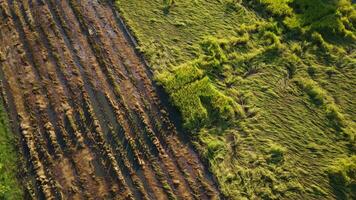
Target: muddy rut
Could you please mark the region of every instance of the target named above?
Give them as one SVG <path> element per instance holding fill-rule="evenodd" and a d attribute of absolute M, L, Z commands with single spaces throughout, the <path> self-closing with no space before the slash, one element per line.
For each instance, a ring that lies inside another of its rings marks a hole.
<path fill-rule="evenodd" d="M 26 199 L 185 199 L 219 199 L 219 194 L 213 182 L 195 153 L 189 146 L 179 138 L 176 128 L 169 118 L 166 109 L 161 103 L 146 67 L 135 51 L 122 27 L 121 20 L 108 1 L 96 0 L 0 0 L 0 65 L 1 93 L 11 119 L 14 132 L 20 135 L 20 146 L 23 159 L 23 181 L 26 193 Z"/>

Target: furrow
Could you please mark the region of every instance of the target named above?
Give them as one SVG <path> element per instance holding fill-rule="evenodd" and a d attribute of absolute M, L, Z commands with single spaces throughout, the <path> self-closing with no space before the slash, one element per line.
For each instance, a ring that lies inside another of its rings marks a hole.
<path fill-rule="evenodd" d="M 123 143 L 126 144 L 124 143 L 128 144 L 129 148 L 130 149 L 125 148 L 126 150 L 130 150 L 134 155 L 134 159 L 135 157 L 137 161 L 135 163 L 140 161 L 141 160 L 137 153 L 136 149 L 132 144 L 133 139 L 124 132 L 124 135 L 120 134 L 120 138 L 123 138 Z M 73 36 L 69 38 L 77 38 L 73 41 L 70 42 L 74 43 L 74 46 L 79 46 L 77 42 L 77 41 L 81 41 L 81 44 L 85 47 L 86 47 L 85 42 L 82 38 L 75 37 L 77 36 L 75 35 L 81 36 L 81 34 L 75 34 L 67 33 Z M 159 188 L 154 185 L 158 185 L 157 184 L 153 184 L 154 180 L 151 181 L 152 177 L 151 179 L 150 175 L 145 175 L 145 177 L 148 181 L 153 182 L 153 183 L 152 183 L 148 185 L 155 186 L 153 190 L 157 193 L 159 193 L 158 196 L 162 196 L 163 195 L 159 192 Z M 91 55 L 83 54 L 83 51 L 81 51 L 83 55 L 82 57 L 89 58 L 87 59 L 91 61 L 89 62 L 94 65 L 95 62 L 96 61 L 91 59 L 92 57 Z M 147 167 L 143 169 L 144 174 L 152 174 L 147 171 Z M 108 94 L 106 94 L 106 97 L 110 103 L 111 105 L 112 103 Z M 76 30 L 72 28 L 66 28 L 64 29 L 65 31 L 63 32 L 70 32 L 65 30 Z M 115 120 L 114 120 L 113 124 L 115 124 L 114 127 L 118 127 L 119 126 Z M 104 75 L 99 75 L 97 76 L 101 77 Z M 114 117 L 108 117 L 112 119 Z M 80 59 L 83 61 L 83 60 L 86 61 L 84 59 Z M 95 65 L 96 68 L 99 66 Z M 102 78 L 101 80 L 105 79 L 106 78 Z M 60 18 L 61 18 L 61 16 L 57 17 Z M 62 20 L 63 22 L 63 19 L 59 20 L 61 21 Z M 146 190 L 150 190 L 149 188 Z M 57 11 L 56 11 L 57 13 L 59 12 Z M 64 22 L 60 23 L 63 24 L 63 23 Z M 86 49 L 88 49 L 87 48 L 83 48 Z M 90 54 L 90 53 L 91 52 L 87 53 Z M 117 129 L 116 132 L 118 131 Z"/>
<path fill-rule="evenodd" d="M 20 151 L 19 150 L 21 158 L 28 158 L 26 159 L 21 159 L 21 170 L 20 172 L 23 177 L 22 183 L 27 186 L 24 186 L 25 192 L 27 197 L 34 199 L 40 196 L 39 193 L 43 194 L 34 188 L 35 183 L 36 185 L 36 181 L 31 177 L 31 172 L 28 171 L 33 170 L 30 161 L 28 153 L 27 144 L 24 140 L 23 136 L 20 132 L 20 124 L 18 123 L 20 120 L 19 110 L 24 107 L 21 100 L 15 102 L 14 97 L 19 93 L 12 93 L 12 91 L 17 91 L 11 88 L 15 88 L 16 81 L 13 76 L 12 79 L 7 79 L 5 76 L 4 70 L 6 71 L 5 66 L 10 66 L 5 59 L 0 59 L 0 76 L 2 93 L 2 98 L 4 102 L 5 107 L 8 112 L 9 117 L 11 124 L 12 129 L 15 134 L 20 138 L 19 143 L 22 147 Z M 8 56 L 15 48 L 11 45 L 12 39 L 17 39 L 17 35 L 13 34 L 14 26 L 10 17 L 11 15 L 7 3 L 3 1 L 4 2 L 0 2 L 1 16 L 0 25 L 1 29 L 0 36 L 0 40 L 3 45 L 0 46 L 0 52 L 4 55 Z M 11 83 L 15 83 L 10 85 Z"/>
<path fill-rule="evenodd" d="M 40 160 L 35 144 L 33 133 L 29 125 L 33 123 L 30 118 L 27 114 L 27 110 L 23 96 L 19 85 L 17 76 L 13 74 L 11 67 L 13 67 L 13 64 L 6 62 L 2 64 L 4 77 L 5 77 L 7 81 L 9 86 L 9 90 L 16 101 L 14 101 L 14 105 L 17 111 L 17 120 L 19 124 L 19 130 L 21 133 L 21 138 L 23 142 L 24 146 L 24 154 L 27 161 L 27 165 L 32 172 L 35 178 L 36 178 L 35 183 L 38 189 L 35 196 L 41 199 L 48 198 L 52 198 L 53 195 L 50 184 L 45 183 L 45 180 L 49 180 L 45 174 L 45 171 L 43 165 Z M 16 54 L 11 51 L 12 57 Z M 18 48 L 14 48 L 15 52 Z"/>
<path fill-rule="evenodd" d="M 106 99 L 103 96 L 103 94 L 97 92 L 97 90 L 95 91 L 96 95 L 100 101 L 98 102 L 100 102 L 102 106 L 100 106 L 100 111 L 105 113 L 105 115 L 104 117 L 106 121 L 108 120 L 107 118 L 111 119 L 114 117 L 106 115 L 113 115 L 108 107 L 107 102 L 105 104 Z M 137 188 L 138 187 L 139 189 L 141 194 L 140 195 L 144 197 L 145 196 L 145 192 L 144 194 L 141 184 L 142 185 L 137 179 L 133 173 L 133 171 L 131 171 L 129 175 L 128 173 L 126 177 L 130 177 L 134 179 L 133 181 Z M 109 131 L 106 131 L 110 138 L 112 136 L 111 132 L 113 131 L 109 130 L 109 126 L 105 128 Z M 90 62 L 92 63 L 85 62 L 87 60 L 84 60 L 84 63 L 87 65 L 93 65 L 91 64 L 96 62 Z M 71 45 L 73 43 L 74 43 L 70 37 L 70 41 L 69 45 Z M 62 30 L 62 34 L 64 34 L 64 32 L 66 31 Z M 57 22 L 57 26 L 59 26 L 59 22 Z M 83 62 L 82 58 L 80 61 Z M 89 58 L 86 56 L 85 56 L 85 57 Z M 122 159 L 126 157 L 121 158 Z M 54 15 L 53 13 L 52 15 Z M 126 165 L 127 167 L 127 164 Z"/>
<path fill-rule="evenodd" d="M 43 161 L 45 165 L 51 166 L 53 164 L 53 160 L 47 152 L 48 146 L 44 140 L 45 136 L 42 134 L 45 130 L 41 124 L 41 120 L 39 118 L 39 113 L 37 110 L 45 109 L 45 106 L 41 106 L 41 98 L 43 97 L 38 89 L 38 85 L 35 81 L 35 76 L 32 72 L 31 67 L 25 57 L 25 50 L 22 49 L 22 45 L 18 45 L 17 49 L 20 54 L 18 61 L 21 63 L 14 63 L 14 67 L 12 69 L 16 71 L 15 78 L 16 76 L 20 84 L 20 88 L 28 92 L 23 93 L 23 97 L 25 101 L 25 112 L 27 111 L 30 115 L 32 119 L 33 128 L 29 127 L 25 128 L 30 130 L 34 134 L 31 141 L 32 143 L 34 139 L 37 144 L 35 148 L 37 149 L 38 154 Z M 13 4 L 12 15 L 15 21 L 16 29 L 19 33 L 21 38 L 24 38 L 24 33 L 22 27 L 21 17 L 19 17 L 19 8 L 17 4 Z M 46 170 L 42 176 L 46 178 L 48 181 L 47 185 L 51 188 L 53 196 L 58 199 L 60 196 L 58 189 L 50 171 Z M 32 150 L 31 144 L 29 149 Z M 25 66 L 23 67 L 17 68 L 20 66 Z M 10 0 L 8 4 L 11 4 Z"/>
<path fill-rule="evenodd" d="M 68 111 L 65 111 L 65 114 L 68 121 L 69 129 L 73 129 L 71 131 L 76 133 L 81 137 L 82 134 L 78 132 L 78 127 L 75 122 L 75 116 L 71 115 L 70 111 L 66 110 Z M 81 160 L 79 160 L 83 158 L 77 159 L 78 158 L 82 156 L 82 152 L 83 154 L 84 152 L 84 156 L 89 155 L 86 151 L 82 150 L 77 150 L 75 156 L 73 156 L 75 161 L 76 160 L 78 161 L 76 162 L 71 161 L 73 166 L 73 163 L 77 163 L 77 165 L 81 165 L 83 164 Z M 80 167 L 76 167 L 77 169 L 76 169 L 74 174 L 78 174 L 78 173 L 82 176 L 86 176 L 85 177 L 85 180 L 91 179 L 95 182 L 94 184 L 98 183 L 98 181 L 93 178 L 90 177 L 90 173 L 89 175 L 87 171 L 84 175 L 83 174 L 79 169 L 84 169 L 87 167 L 82 167 L 84 166 Z M 88 194 L 87 193 L 89 190 L 87 186 L 82 187 L 83 185 L 83 181 L 79 180 L 77 185 L 79 185 L 78 188 L 79 186 L 82 190 L 84 189 L 86 190 L 80 193 L 82 193 L 87 197 L 91 196 Z M 61 165 L 59 165 L 63 168 L 65 168 L 65 166 Z M 87 165 L 85 162 L 84 165 Z M 82 177 L 79 179 L 84 178 Z M 47 41 L 43 42 L 46 43 L 46 42 Z"/>
<path fill-rule="evenodd" d="M 79 70 L 82 77 L 85 79 L 84 84 L 85 82 L 84 86 L 85 90 L 84 93 L 88 94 L 89 97 L 90 95 L 91 102 L 96 102 L 97 106 L 92 106 L 98 109 L 94 109 L 95 111 L 95 113 L 99 113 L 100 114 L 96 114 L 102 118 L 103 118 L 102 113 L 100 109 L 101 107 L 97 102 L 99 102 L 95 95 L 96 94 L 95 89 L 91 89 L 91 83 L 89 79 L 85 77 L 87 72 Z M 81 65 L 78 60 L 75 60 L 74 62 L 77 66 L 77 67 L 81 68 L 83 67 L 79 66 L 77 65 Z M 106 131 L 103 132 L 105 132 L 107 131 L 107 127 L 106 127 L 105 123 L 102 122 L 102 119 L 100 123 L 103 128 L 104 126 Z M 44 9 L 42 10 L 47 10 L 45 9 Z M 61 39 L 59 38 L 58 38 L 59 40 Z M 72 53 L 71 53 L 72 55 L 74 54 Z M 89 93 L 86 92 L 88 91 Z M 90 86 L 87 86 L 88 85 Z"/>
<path fill-rule="evenodd" d="M 102 31 L 97 26 L 94 22 L 95 22 L 95 19 L 89 17 L 91 16 L 87 15 L 85 17 L 81 16 L 79 11 L 77 11 L 77 17 L 79 14 L 79 21 L 81 21 L 81 25 L 85 27 L 82 29 L 89 29 L 88 34 L 91 35 L 89 38 L 96 38 L 93 43 L 98 43 L 102 45 L 98 45 L 98 49 L 102 48 L 101 46 L 105 45 L 106 47 L 108 42 L 100 43 L 101 39 L 105 40 L 107 38 L 102 36 Z M 177 174 L 178 170 L 173 168 L 175 168 L 175 165 L 168 159 L 163 157 L 161 157 L 164 162 L 166 162 L 164 166 L 170 168 L 169 172 L 170 172 L 171 176 L 175 176 L 175 179 L 179 179 L 179 177 L 183 177 L 183 175 L 179 175 Z M 112 64 L 115 58 L 118 64 L 120 60 L 119 59 L 118 61 L 116 56 L 103 56 L 101 57 L 106 59 L 106 63 L 108 63 L 116 69 L 114 64 Z M 180 190 L 179 194 L 184 194 L 184 191 L 189 191 L 188 186 L 187 184 L 180 184 L 179 183 L 178 188 Z M 115 55 L 115 53 L 111 51 L 111 47 L 107 48 L 105 49 L 107 50 L 101 51 L 101 53 Z M 130 103 L 129 107 L 135 106 L 129 101 L 125 101 Z M 72 5 L 74 8 L 79 5 Z M 135 126 L 135 123 L 131 123 L 132 126 Z M 128 96 L 130 96 L 130 92 L 128 90 Z M 184 182 L 183 178 L 182 180 L 181 178 L 180 182 Z M 100 50 L 98 53 L 95 53 L 100 55 Z M 132 98 L 132 102 L 136 101 Z M 75 8 L 79 10 L 81 8 Z M 128 84 L 130 83 L 126 82 L 124 83 Z M 138 132 L 141 129 L 137 129 Z M 84 5 L 80 4 L 82 5 L 80 6 L 86 6 Z M 89 21 L 91 24 L 87 23 Z M 91 13 L 89 9 L 89 13 Z M 88 17 L 88 18 L 87 20 L 86 17 Z M 96 32 L 94 31 L 97 30 Z M 133 86 L 128 86 L 131 87 Z"/>
<path fill-rule="evenodd" d="M 133 85 L 140 91 L 150 91 L 150 89 L 146 86 L 148 85 L 145 80 L 146 80 L 144 75 L 140 75 L 142 74 L 141 70 L 134 71 L 137 69 L 134 67 L 129 67 L 130 63 L 125 58 L 129 57 L 127 56 L 122 56 L 120 53 L 122 52 L 122 48 L 118 48 L 116 47 L 126 45 L 122 43 L 120 44 L 117 43 L 121 40 L 117 38 L 113 40 L 112 35 L 114 35 L 119 32 L 117 31 L 113 31 L 118 29 L 112 22 L 116 20 L 105 20 L 105 22 L 102 21 L 104 20 L 99 21 L 102 27 L 106 27 L 104 32 L 106 37 L 104 38 L 111 38 L 110 43 L 113 44 L 113 47 L 115 51 L 119 55 L 120 59 L 120 61 L 124 62 L 118 66 L 124 67 L 125 71 L 125 76 L 130 77 L 131 82 L 133 82 Z M 99 14 L 103 12 L 99 13 L 98 8 L 101 5 L 95 6 L 97 5 L 93 5 L 93 6 L 96 11 L 96 17 L 100 19 L 107 19 L 111 17 L 107 16 L 103 16 Z M 196 191 L 197 191 L 197 187 L 192 186 L 191 188 Z M 189 185 L 194 182 L 190 178 Z M 187 175 L 184 177 L 188 178 L 193 175 L 189 174 L 191 175 Z M 139 92 L 137 96 L 144 96 L 140 93 Z M 182 170 L 183 174 L 187 174 L 187 172 Z M 158 148 L 162 151 L 161 147 Z M 126 53 L 127 55 L 127 52 L 123 52 Z M 144 102 L 140 103 L 143 104 Z"/>
<path fill-rule="evenodd" d="M 46 86 L 44 87 L 42 84 L 41 88 L 44 88 L 50 99 L 50 103 L 53 103 L 53 98 L 48 91 L 47 82 L 52 82 L 55 76 L 51 75 L 49 80 L 43 80 L 43 78 L 47 76 L 46 71 L 51 69 L 48 63 L 44 64 L 43 59 L 47 61 L 48 59 L 46 54 L 40 54 L 36 53 L 34 57 L 31 55 L 34 60 L 33 62 L 35 63 L 37 73 L 41 80 Z M 71 149 L 65 149 L 66 156 L 71 158 L 65 158 L 63 162 L 61 160 L 57 161 L 55 166 L 62 166 L 57 170 L 53 170 L 56 174 L 56 178 L 60 180 L 67 178 L 63 176 L 68 176 L 72 175 L 75 178 L 77 177 L 77 171 L 71 168 L 76 168 L 73 164 L 68 162 L 64 162 L 73 158 L 67 154 L 71 154 Z M 26 32 L 26 37 L 30 38 L 28 43 L 31 43 L 30 48 L 38 52 L 46 52 L 44 51 L 40 41 L 38 41 L 38 37 L 32 37 L 28 30 Z M 59 138 L 63 139 L 62 140 L 62 148 L 69 147 L 68 142 L 63 143 L 67 139 L 66 129 L 65 131 L 61 125 L 56 127 L 57 132 L 61 132 Z M 32 23 L 30 26 L 33 31 L 34 29 L 33 18 L 30 12 L 22 12 L 26 13 L 27 23 L 31 21 Z M 44 121 L 45 127 L 51 134 L 54 139 L 53 129 L 52 125 L 48 122 Z M 54 113 L 54 109 L 48 109 L 49 116 L 52 116 L 52 121 L 57 121 L 56 117 L 58 113 Z M 62 188 L 73 188 L 72 183 L 68 181 L 67 185 L 60 184 Z M 29 10 L 27 2 L 23 4 L 24 10 Z M 80 185 L 84 185 L 80 179 L 73 179 Z M 48 116 L 44 112 L 45 119 L 48 119 Z M 75 198 L 79 198 L 78 196 L 81 192 L 76 194 Z M 64 169 L 68 169 L 67 171 L 59 173 L 59 171 L 66 170 Z M 32 43 L 32 38 L 36 42 Z M 55 145 L 57 142 L 53 140 Z M 62 134 L 65 136 L 62 138 Z M 42 67 L 46 67 L 43 69 Z"/>
<path fill-rule="evenodd" d="M 130 140 L 129 139 L 129 141 L 130 141 Z"/>
<path fill-rule="evenodd" d="M 153 78 L 147 67 L 147 63 L 142 59 L 138 58 L 136 59 L 131 59 L 132 65 L 143 66 L 141 67 L 127 67 L 128 70 L 137 70 L 132 73 L 136 79 L 136 84 L 143 93 L 141 96 L 144 107 L 144 112 L 148 114 L 149 119 L 154 129 L 164 146 L 168 148 L 166 152 L 172 152 L 173 158 L 179 162 L 178 165 L 187 167 L 192 166 L 197 166 L 194 168 L 190 168 L 189 171 L 188 177 L 197 177 L 196 179 L 190 181 L 201 183 L 203 190 L 201 194 L 207 193 L 208 197 L 218 198 L 218 193 L 207 171 L 199 161 L 197 154 L 188 146 L 181 143 L 181 137 L 178 141 L 178 134 L 173 125 L 170 121 L 164 108 L 163 108 L 157 95 L 157 89 L 153 82 L 149 80 Z M 107 20 L 111 23 L 114 21 L 118 24 L 118 29 L 122 30 L 116 33 L 123 33 L 122 37 L 126 37 L 129 41 L 133 37 L 127 33 L 127 29 L 120 18 L 119 14 L 114 10 L 114 6 L 109 0 L 109 5 L 112 9 L 112 13 L 116 20 Z M 119 50 L 118 53 L 122 59 L 128 58 L 127 54 L 134 53 L 129 51 L 124 52 L 126 56 L 121 55 Z M 155 128 L 161 123 L 161 121 L 164 128 L 159 131 Z M 136 41 L 131 41 L 130 45 L 135 45 Z M 179 151 L 175 151 L 174 149 L 179 149 Z M 146 76 L 150 78 L 142 78 Z M 168 139 L 168 134 L 170 138 Z"/>

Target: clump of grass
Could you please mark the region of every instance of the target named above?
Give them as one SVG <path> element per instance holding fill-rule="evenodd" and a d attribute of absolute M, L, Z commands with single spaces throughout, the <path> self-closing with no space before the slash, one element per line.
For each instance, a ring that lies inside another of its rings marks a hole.
<path fill-rule="evenodd" d="M 335 190 L 337 197 L 341 199 L 355 199 L 356 197 L 356 157 L 354 154 L 353 156 L 336 160 L 329 168 L 328 171 L 329 176 L 331 185 Z"/>
<path fill-rule="evenodd" d="M 326 191 L 322 188 L 321 188 L 318 186 L 314 184 L 313 184 L 309 186 L 306 190 L 311 193 L 318 196 L 325 196 L 327 195 Z"/>
<path fill-rule="evenodd" d="M 210 37 L 200 43 L 201 53 L 197 59 L 174 68 L 173 70 L 160 73 L 156 76 L 156 80 L 161 84 L 170 95 L 173 105 L 175 105 L 181 113 L 184 123 L 185 128 L 196 131 L 205 126 L 209 126 L 218 122 L 222 124 L 228 124 L 234 119 L 240 119 L 245 117 L 245 113 L 241 106 L 235 102 L 232 98 L 227 96 L 224 91 L 221 90 L 215 85 L 216 81 L 214 80 L 222 77 L 222 73 L 227 67 L 228 56 L 227 51 L 230 47 L 231 43 L 235 44 L 246 40 L 233 38 L 232 40 L 225 39 L 221 40 L 216 38 Z"/>
<path fill-rule="evenodd" d="M 311 40 L 315 42 L 322 50 L 327 51 L 332 51 L 333 46 L 329 44 L 326 42 L 321 34 L 317 32 L 313 32 L 311 35 Z"/>
<path fill-rule="evenodd" d="M 6 116 L 5 116 L 1 101 L 0 104 L 0 199 L 22 199 L 22 192 L 21 187 L 18 182 L 16 178 L 16 173 L 18 172 L 16 151 L 13 146 L 12 146 L 15 140 L 14 139 L 11 132 L 9 131 Z"/>
<path fill-rule="evenodd" d="M 341 129 L 346 127 L 346 124 L 344 116 L 341 114 L 340 110 L 335 104 L 331 103 L 329 104 L 327 104 L 325 109 L 326 111 L 326 116 L 330 121 L 333 126 L 337 129 Z"/>
<path fill-rule="evenodd" d="M 225 4 L 226 6 L 226 10 L 229 11 L 238 11 L 240 7 L 237 5 L 241 3 L 241 0 L 226 0 Z"/>
<path fill-rule="evenodd" d="M 204 71 L 198 68 L 195 63 L 189 63 L 182 65 L 174 69 L 172 72 L 166 71 L 157 75 L 156 78 L 165 88 L 168 93 L 171 93 L 179 89 L 184 87 L 184 86 L 197 80 L 198 80 L 202 79 L 205 75 Z"/>
<path fill-rule="evenodd" d="M 315 69 L 317 68 L 313 66 L 309 66 L 307 69 L 307 74 L 308 72 L 309 76 L 313 77 L 311 78 L 315 77 L 317 69 Z"/>
<path fill-rule="evenodd" d="M 293 53 L 299 56 L 301 56 L 303 53 L 303 49 L 300 43 L 294 42 L 292 44 L 291 42 L 290 48 Z"/>
<path fill-rule="evenodd" d="M 297 84 L 306 92 L 312 101 L 314 103 L 317 105 L 323 105 L 325 102 L 327 98 L 327 96 L 326 92 L 317 85 L 313 80 L 304 78 L 301 78 L 297 80 Z"/>
<path fill-rule="evenodd" d="M 265 5 L 267 10 L 274 15 L 279 16 L 288 16 L 292 14 L 293 13 L 293 9 L 287 4 L 291 2 L 294 0 L 260 0 L 260 3 L 263 5 Z"/>
<path fill-rule="evenodd" d="M 348 138 L 352 145 L 354 147 L 355 136 L 355 132 L 354 128 L 353 123 L 346 119 L 340 108 L 336 105 L 333 99 L 328 95 L 326 91 L 319 86 L 316 82 L 310 79 L 304 78 L 300 78 L 296 80 L 296 84 L 300 87 L 305 91 L 312 101 L 314 103 L 324 109 L 326 116 L 330 123 L 333 128 L 339 132 L 343 132 Z"/>
<path fill-rule="evenodd" d="M 205 129 L 201 129 L 198 134 L 200 139 L 200 143 L 204 144 L 204 148 L 202 149 L 202 153 L 204 156 L 206 158 L 210 160 L 222 159 L 220 158 L 227 152 L 226 145 L 226 141 L 221 137 L 214 135 L 210 133 Z"/>
<path fill-rule="evenodd" d="M 164 5 L 163 9 L 164 13 L 168 14 L 170 10 L 175 3 L 175 0 L 163 0 L 163 7 Z"/>
<path fill-rule="evenodd" d="M 301 33 L 305 33 L 317 31 L 326 35 L 339 35 L 347 37 L 347 38 L 356 39 L 355 33 L 355 21 L 356 11 L 351 2 L 347 0 L 334 1 L 312 0 L 314 1 L 306 0 L 256 0 L 252 1 L 255 8 L 262 10 L 266 10 L 274 16 L 291 30 L 296 30 Z"/>
<path fill-rule="evenodd" d="M 206 126 L 217 120 L 222 122 L 231 120 L 235 118 L 235 107 L 238 106 L 233 100 L 225 95 L 216 88 L 208 77 L 202 78 L 198 69 L 191 69 L 183 66 L 182 70 L 179 67 L 172 73 L 161 74 L 157 79 L 169 93 L 173 104 L 178 108 L 182 115 L 184 123 L 184 127 L 190 130 L 197 130 L 202 127 Z M 196 72 L 195 74 L 191 73 L 192 71 Z M 193 78 L 201 78 L 195 80 Z"/>
<path fill-rule="evenodd" d="M 284 154 L 286 151 L 286 149 L 280 145 L 278 144 L 272 144 L 269 149 L 269 158 L 266 160 L 270 163 L 277 164 L 284 161 Z"/>
<path fill-rule="evenodd" d="M 281 50 L 279 51 L 283 50 L 283 46 L 280 40 L 280 37 L 275 34 L 274 32 L 270 31 L 265 31 L 263 34 L 262 40 L 269 40 L 270 42 L 270 43 L 268 48 L 272 50 Z"/>
<path fill-rule="evenodd" d="M 326 71 L 326 73 L 330 79 L 333 75 L 335 75 L 339 73 L 337 69 L 334 67 L 329 67 Z"/>

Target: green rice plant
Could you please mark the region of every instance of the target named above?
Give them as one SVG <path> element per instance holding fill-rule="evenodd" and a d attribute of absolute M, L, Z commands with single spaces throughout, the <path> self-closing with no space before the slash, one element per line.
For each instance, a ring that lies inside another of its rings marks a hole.
<path fill-rule="evenodd" d="M 354 155 L 350 157 L 337 159 L 328 169 L 328 171 L 330 182 L 335 191 L 336 194 L 339 199 L 355 199 L 356 197 L 356 156 Z"/>
<path fill-rule="evenodd" d="M 356 10 L 349 0 L 340 0 L 336 1 L 330 0 L 325 1 L 321 0 L 312 0 L 314 1 L 306 0 L 255 0 L 253 8 L 264 9 L 278 18 L 277 19 L 282 21 L 285 26 L 291 30 L 296 30 L 302 33 L 317 31 L 325 35 L 339 35 L 347 37 L 347 38 L 356 39 L 355 32 L 356 31 L 355 26 Z"/>
<path fill-rule="evenodd" d="M 293 10 L 288 4 L 292 2 L 294 0 L 259 0 L 259 1 L 261 4 L 266 6 L 266 9 L 274 15 L 279 16 L 287 16 L 292 14 L 293 12 Z"/>
<path fill-rule="evenodd" d="M 286 151 L 286 149 L 280 145 L 278 144 L 272 144 L 269 149 L 268 151 L 269 153 L 269 158 L 266 160 L 270 163 L 277 164 L 281 162 L 283 162 L 284 158 L 284 154 Z"/>
<path fill-rule="evenodd" d="M 235 11 L 239 10 L 240 6 L 239 8 L 239 4 L 241 3 L 241 0 L 226 0 L 225 3 L 227 12 L 228 11 Z"/>
<path fill-rule="evenodd" d="M 346 127 L 345 117 L 341 113 L 339 108 L 333 103 L 330 103 L 326 105 L 326 116 L 334 127 L 337 129 L 341 130 L 341 129 Z"/>
<path fill-rule="evenodd" d="M 339 132 L 343 132 L 348 138 L 351 143 L 351 146 L 354 146 L 355 132 L 353 126 L 353 122 L 349 122 L 344 115 L 341 110 L 335 103 L 333 99 L 328 95 L 326 91 L 321 88 L 317 83 L 310 79 L 304 78 L 299 78 L 296 82 L 308 95 L 311 99 L 313 103 L 322 107 L 331 126 L 332 127 Z"/>
<path fill-rule="evenodd" d="M 311 40 L 317 44 L 322 50 L 328 51 L 332 51 L 333 48 L 334 47 L 326 42 L 321 34 L 317 32 L 313 32 L 311 36 Z"/>
<path fill-rule="evenodd" d="M 317 105 L 322 105 L 325 103 L 327 96 L 326 92 L 317 85 L 317 83 L 316 83 L 310 79 L 302 78 L 301 78 L 297 80 L 297 84 L 305 91 L 313 102 L 314 103 Z"/>
<path fill-rule="evenodd" d="M 355 25 L 352 21 L 356 11 L 354 6 L 351 5 L 351 1 L 346 0 L 332 1 L 324 1 L 320 0 L 316 1 L 298 0 L 295 0 L 296 4 L 302 10 L 302 14 L 298 14 L 294 16 L 299 22 L 299 27 L 304 27 L 308 30 L 314 31 L 318 31 L 324 35 L 328 34 L 335 35 L 339 35 L 347 37 L 347 38 L 356 39 L 355 34 Z"/>
<path fill-rule="evenodd" d="M 173 5 L 174 4 L 174 0 L 163 0 L 163 3 L 165 7 L 169 7 Z"/>
<path fill-rule="evenodd" d="M 333 191 L 325 178 L 329 174 L 324 169 L 332 157 L 347 156 L 355 149 L 350 148 L 349 142 L 339 136 L 349 135 L 350 141 L 354 141 L 355 127 L 353 122 L 354 114 L 353 72 L 354 42 L 345 33 L 354 32 L 356 16 L 349 0 L 243 0 L 241 4 L 233 0 L 205 1 L 207 0 L 179 1 L 170 15 L 165 15 L 158 11 L 162 8 L 162 1 L 138 0 L 127 1 L 116 0 L 122 2 L 120 9 L 139 39 L 141 46 L 150 47 L 144 51 L 157 78 L 170 96 L 170 102 L 178 108 L 189 133 L 193 133 L 192 141 L 199 152 L 209 164 L 209 168 L 216 178 L 222 193 L 230 199 L 334 199 Z M 326 73 L 329 66 L 334 66 L 338 73 L 328 77 Z M 233 119 L 223 120 L 225 113 L 233 113 Z M 251 94 L 251 99 L 247 100 L 240 94 Z M 187 22 L 184 26 L 176 26 L 175 22 Z M 301 92 L 307 94 L 307 98 L 302 97 Z M 153 24 L 151 18 L 157 19 Z M 227 125 L 220 121 L 227 121 Z"/>
<path fill-rule="evenodd" d="M 299 56 L 301 56 L 303 53 L 303 49 L 300 43 L 294 42 L 293 42 L 290 44 L 290 48 L 293 53 Z"/>
<path fill-rule="evenodd" d="M 281 41 L 280 42 L 280 37 L 278 36 L 273 32 L 269 31 L 264 31 L 266 32 L 263 32 L 262 40 L 266 40 L 269 41 L 270 45 L 269 43 L 268 45 L 270 49 L 275 49 L 282 50 L 283 47 Z"/>
<path fill-rule="evenodd" d="M 163 7 L 164 5 L 163 11 L 167 14 L 168 14 L 172 6 L 174 5 L 175 1 L 176 0 L 163 0 Z"/>
<path fill-rule="evenodd" d="M 306 190 L 311 193 L 317 196 L 324 196 L 324 198 L 327 194 L 326 191 L 322 188 L 314 184 L 311 184 Z"/>
<path fill-rule="evenodd" d="M 195 63 L 188 63 L 176 68 L 171 72 L 167 71 L 160 73 L 156 75 L 156 78 L 160 84 L 162 84 L 169 94 L 183 87 L 188 84 L 201 79 L 204 77 L 204 71 L 203 71 L 197 67 Z"/>
<path fill-rule="evenodd" d="M 223 68 L 223 64 L 226 63 L 227 59 L 227 55 L 226 55 L 222 46 L 224 46 L 228 45 L 229 41 L 230 40 L 220 40 L 214 37 L 209 37 L 204 40 L 204 41 L 200 43 L 201 49 L 203 52 L 201 56 L 201 60 L 200 67 L 201 68 L 205 70 L 209 73 L 211 74 L 215 74 L 215 73 L 219 74 L 222 72 Z"/>
<path fill-rule="evenodd" d="M 227 122 L 235 118 L 235 108 L 237 105 L 233 100 L 222 93 L 215 88 L 208 77 L 202 79 L 186 85 L 186 86 L 178 90 L 170 95 L 173 103 L 180 111 L 182 115 L 184 121 L 184 125 L 187 129 L 192 130 L 196 130 L 200 128 L 213 122 L 218 120 Z"/>
<path fill-rule="evenodd" d="M 226 153 L 226 145 L 224 140 L 218 140 L 211 136 L 207 135 L 204 137 L 202 137 L 202 142 L 204 142 L 206 146 L 206 147 L 203 153 L 205 157 L 212 160 L 212 159 L 216 159 L 220 157 L 225 151 Z"/>
<path fill-rule="evenodd" d="M 309 66 L 307 69 L 307 73 L 310 75 L 308 76 L 315 77 L 317 69 L 316 71 L 316 67 L 312 66 Z"/>

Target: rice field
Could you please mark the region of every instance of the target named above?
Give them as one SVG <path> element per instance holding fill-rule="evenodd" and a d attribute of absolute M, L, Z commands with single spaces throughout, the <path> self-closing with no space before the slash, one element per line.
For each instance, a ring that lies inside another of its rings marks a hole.
<path fill-rule="evenodd" d="M 120 18 L 110 2 L 65 0 L 23 1 L 10 1 L 0 1 L 1 14 L 0 19 L 1 32 L 0 37 L 2 94 L 14 134 L 19 140 L 18 148 L 22 156 L 21 183 L 23 187 L 24 199 L 211 199 L 217 199 L 220 195 L 212 178 L 189 143 L 182 138 L 171 118 L 170 114 L 160 100 L 159 91 L 152 80 L 150 72 L 145 63 L 137 53 Z"/>

